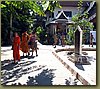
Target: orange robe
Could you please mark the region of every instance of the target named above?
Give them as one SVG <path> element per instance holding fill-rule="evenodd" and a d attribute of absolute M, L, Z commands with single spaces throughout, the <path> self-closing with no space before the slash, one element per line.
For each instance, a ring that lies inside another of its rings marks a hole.
<path fill-rule="evenodd" d="M 29 52 L 28 39 L 29 41 L 29 35 L 27 33 L 26 36 L 23 32 L 22 36 L 21 49 L 21 51 L 25 53 Z"/>
<path fill-rule="evenodd" d="M 14 37 L 13 46 L 13 56 L 14 60 L 16 60 L 20 61 L 20 51 L 19 53 L 20 47 L 20 38 L 21 37 L 18 36 Z"/>

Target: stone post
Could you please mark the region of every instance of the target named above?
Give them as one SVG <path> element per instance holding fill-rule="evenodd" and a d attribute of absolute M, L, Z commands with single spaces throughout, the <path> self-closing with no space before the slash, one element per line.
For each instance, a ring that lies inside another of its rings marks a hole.
<path fill-rule="evenodd" d="M 81 26 L 78 26 L 76 31 L 75 32 L 75 48 L 74 53 L 75 51 L 75 57 L 76 57 L 78 56 L 76 55 L 81 55 L 82 53 L 82 31 L 80 27 Z M 75 61 L 78 61 L 77 58 L 75 58 Z"/>

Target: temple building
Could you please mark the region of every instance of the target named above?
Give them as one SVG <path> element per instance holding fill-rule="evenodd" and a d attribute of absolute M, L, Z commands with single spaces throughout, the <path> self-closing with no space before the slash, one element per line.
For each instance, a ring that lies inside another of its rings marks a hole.
<path fill-rule="evenodd" d="M 62 7 L 63 8 L 55 8 L 54 12 L 51 13 L 50 11 L 46 11 L 46 15 L 47 19 L 45 26 L 46 24 L 47 32 L 50 34 L 55 34 L 59 32 L 61 32 L 65 33 L 67 39 L 67 37 L 69 37 L 67 34 L 69 30 L 68 27 L 68 25 L 73 24 L 75 23 L 72 21 L 71 20 L 74 15 L 78 13 L 78 8 L 77 10 L 78 5 L 78 1 L 59 1 L 59 2 Z M 94 1 L 83 1 L 82 6 L 81 14 L 82 13 L 88 12 L 89 13 L 89 17 L 88 19 L 92 24 L 93 22 L 94 28 L 91 30 L 96 31 L 96 2 Z"/>

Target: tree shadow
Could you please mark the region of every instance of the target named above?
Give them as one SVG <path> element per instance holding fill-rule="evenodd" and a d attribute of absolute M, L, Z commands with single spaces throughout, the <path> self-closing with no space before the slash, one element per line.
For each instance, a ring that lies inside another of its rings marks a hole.
<path fill-rule="evenodd" d="M 68 85 L 70 85 L 70 81 L 68 79 L 64 79 L 66 80 L 65 84 Z"/>
<path fill-rule="evenodd" d="M 26 56 L 20 56 L 20 59 L 28 58 Z"/>
<path fill-rule="evenodd" d="M 35 56 L 21 56 L 20 59 L 22 59 L 26 58 L 31 59 L 35 58 Z"/>
<path fill-rule="evenodd" d="M 34 56 L 28 56 L 28 59 L 32 59 L 36 57 Z"/>
<path fill-rule="evenodd" d="M 87 56 L 88 61 L 90 61 L 94 62 L 95 58 L 92 56 Z"/>
<path fill-rule="evenodd" d="M 82 64 L 79 64 L 75 63 L 75 66 L 79 69 L 85 71 L 85 70 Z"/>
<path fill-rule="evenodd" d="M 8 60 L 3 60 L 5 61 L 1 61 L 1 83 L 2 85 L 6 85 L 7 83 L 16 81 L 17 80 L 21 77 L 23 76 L 21 75 L 28 74 L 33 71 L 31 71 L 32 69 L 33 68 L 27 66 L 30 65 L 38 61 L 29 61 L 21 63 L 20 62 L 15 64 L 11 61 L 9 63 Z"/>
<path fill-rule="evenodd" d="M 52 80 L 55 76 L 54 77 L 54 73 L 51 73 L 56 70 L 54 69 L 49 69 L 51 70 L 47 69 L 44 69 L 41 73 L 36 76 L 34 77 L 36 78 L 28 76 L 28 77 L 27 85 L 52 85 Z"/>
<path fill-rule="evenodd" d="M 25 85 L 26 84 L 21 84 L 20 81 L 17 85 L 17 83 L 12 84 L 12 86 L 18 85 L 19 86 Z"/>
<path fill-rule="evenodd" d="M 1 50 L 1 52 L 4 52 L 11 51 L 11 49 L 7 49 L 5 50 Z"/>
<path fill-rule="evenodd" d="M 17 63 L 15 63 L 15 65 L 13 60 L 3 60 L 5 61 L 1 61 L 1 70 L 7 70 L 8 71 L 13 69 L 16 64 L 17 66 Z"/>

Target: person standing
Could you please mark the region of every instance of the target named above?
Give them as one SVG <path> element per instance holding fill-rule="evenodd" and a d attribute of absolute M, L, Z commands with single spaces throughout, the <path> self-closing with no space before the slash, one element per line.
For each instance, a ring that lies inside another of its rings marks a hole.
<path fill-rule="evenodd" d="M 57 35 L 55 33 L 53 37 L 54 39 L 54 45 L 53 43 L 54 47 L 55 49 L 58 41 Z"/>
<path fill-rule="evenodd" d="M 65 45 L 65 36 L 62 32 L 62 47 L 66 46 Z"/>
<path fill-rule="evenodd" d="M 27 57 L 27 53 L 29 53 L 29 45 L 28 47 L 29 35 L 28 36 L 27 32 L 26 30 L 23 34 L 22 32 L 22 39 L 21 46 L 21 50 L 23 53 L 23 57 L 25 52 Z"/>
<path fill-rule="evenodd" d="M 30 55 L 30 50 L 31 44 L 32 44 L 30 39 L 32 35 L 32 33 L 30 33 L 29 36 L 28 45 L 29 49 L 28 56 Z"/>
<path fill-rule="evenodd" d="M 90 41 L 89 48 L 91 44 L 93 48 L 93 40 L 95 40 L 92 33 L 90 33 Z"/>
<path fill-rule="evenodd" d="M 20 61 L 20 36 L 19 38 L 18 33 L 15 33 L 13 41 L 13 53 L 14 63 L 16 63 L 16 61 Z"/>
<path fill-rule="evenodd" d="M 36 53 L 36 56 L 38 56 L 37 51 L 37 41 L 38 41 L 37 37 L 36 32 L 32 32 L 32 35 L 30 39 L 31 43 L 30 49 L 31 47 L 32 51 L 32 57 L 33 55 L 34 49 Z"/>

